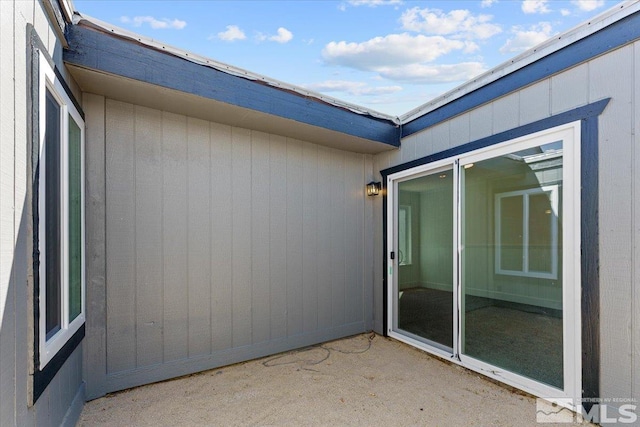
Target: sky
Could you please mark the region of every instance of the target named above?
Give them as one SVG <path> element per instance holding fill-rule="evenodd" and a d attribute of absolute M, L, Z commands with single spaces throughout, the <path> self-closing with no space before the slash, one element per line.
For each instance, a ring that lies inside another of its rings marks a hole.
<path fill-rule="evenodd" d="M 73 0 L 76 11 L 167 44 L 243 69 L 389 115 L 400 116 L 555 35 L 568 30 L 616 5 L 619 1 L 597 0 L 477 0 L 453 1 L 363 0 L 293 0 L 281 1 L 259 0 L 140 1 L 116 0 Z"/>

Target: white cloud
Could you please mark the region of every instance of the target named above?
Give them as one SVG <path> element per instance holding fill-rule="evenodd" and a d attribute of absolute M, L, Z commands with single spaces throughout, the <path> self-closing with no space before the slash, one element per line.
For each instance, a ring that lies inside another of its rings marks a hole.
<path fill-rule="evenodd" d="M 156 29 L 183 29 L 187 25 L 186 21 L 181 20 L 177 19 L 166 19 L 168 18 L 157 19 L 151 16 L 136 16 L 132 18 L 125 16 L 120 17 L 120 21 L 124 23 L 131 24 L 136 27 L 140 27 L 144 24 L 148 24 L 151 28 Z"/>
<path fill-rule="evenodd" d="M 465 41 L 465 48 L 463 49 L 463 53 L 468 54 L 478 51 L 480 48 L 475 42 L 469 41 Z"/>
<path fill-rule="evenodd" d="M 498 0 L 482 0 L 481 3 L 481 8 L 485 8 L 490 7 L 494 4 L 497 3 Z"/>
<path fill-rule="evenodd" d="M 226 25 L 226 31 L 217 33 L 217 37 L 222 40 L 227 41 L 243 40 L 246 39 L 246 35 L 238 26 L 234 25 Z"/>
<path fill-rule="evenodd" d="M 544 14 L 552 11 L 548 8 L 548 0 L 523 0 L 521 7 L 523 12 L 527 14 Z"/>
<path fill-rule="evenodd" d="M 561 9 L 560 12 L 562 16 L 569 16 L 571 14 L 570 10 L 566 9 Z"/>
<path fill-rule="evenodd" d="M 454 64 L 411 64 L 399 67 L 382 67 L 378 71 L 381 76 L 396 81 L 426 84 L 448 83 L 459 81 L 467 81 L 477 76 L 486 70 L 484 66 L 478 62 L 465 62 Z"/>
<path fill-rule="evenodd" d="M 254 38 L 257 42 L 272 41 L 280 43 L 286 43 L 293 39 L 293 35 L 290 31 L 283 27 L 279 27 L 276 35 L 270 35 L 259 32 L 256 32 Z"/>
<path fill-rule="evenodd" d="M 572 2 L 571 3 L 578 7 L 581 11 L 585 11 L 587 12 L 592 11 L 601 7 L 605 4 L 604 0 L 572 0 Z"/>
<path fill-rule="evenodd" d="M 382 37 L 377 37 L 361 43 L 348 43 L 344 41 L 328 43 L 322 51 L 322 56 L 327 63 L 345 66 L 363 70 L 372 70 L 382 66 L 394 66 L 433 61 L 440 56 L 455 50 L 463 50 L 466 46 L 464 42 L 457 40 L 452 40 L 439 36 L 433 36 L 429 37 L 422 35 L 415 36 L 405 33 L 401 34 L 393 34 Z"/>
<path fill-rule="evenodd" d="M 361 43 L 333 42 L 326 45 L 322 53 L 325 63 L 344 66 L 364 71 L 375 72 L 379 78 L 405 82 L 426 83 L 438 83 L 468 80 L 484 71 L 484 66 L 478 62 L 467 62 L 456 64 L 429 64 L 443 55 L 454 51 L 469 52 L 477 50 L 477 45 L 469 41 L 454 40 L 439 36 L 410 35 L 406 33 L 374 38 Z"/>
<path fill-rule="evenodd" d="M 277 31 L 277 35 L 276 35 L 269 37 L 269 40 L 274 41 L 280 43 L 286 43 L 293 39 L 293 35 L 290 31 L 283 27 L 279 27 Z"/>
<path fill-rule="evenodd" d="M 402 86 L 385 86 L 373 87 L 369 86 L 364 82 L 360 82 L 340 80 L 327 80 L 327 81 L 303 85 L 307 89 L 323 93 L 332 92 L 342 92 L 357 96 L 374 96 L 390 94 L 398 92 L 402 90 Z"/>
<path fill-rule="evenodd" d="M 349 0 L 348 3 L 352 6 L 364 6 L 375 7 L 379 6 L 398 5 L 402 4 L 404 2 L 401 0 Z"/>
<path fill-rule="evenodd" d="M 552 34 L 552 27 L 550 23 L 546 22 L 540 22 L 539 24 L 531 26 L 527 29 L 520 26 L 513 26 L 512 31 L 514 37 L 507 40 L 507 41 L 500 49 L 500 53 L 514 53 L 523 51 L 528 49 L 549 39 Z"/>
<path fill-rule="evenodd" d="M 441 10 L 428 8 L 422 9 L 415 7 L 404 12 L 400 19 L 403 29 L 411 31 L 440 35 L 450 35 L 457 38 L 487 39 L 501 32 L 500 26 L 489 22 L 494 18 L 490 15 L 481 14 L 479 15 L 474 15 L 468 10 L 453 10 L 447 13 Z"/>

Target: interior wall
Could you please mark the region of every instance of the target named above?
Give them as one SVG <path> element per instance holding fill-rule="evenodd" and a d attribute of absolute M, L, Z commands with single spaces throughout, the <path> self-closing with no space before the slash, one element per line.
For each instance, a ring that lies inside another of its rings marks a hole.
<path fill-rule="evenodd" d="M 88 376 L 88 394 L 90 398 L 109 392 L 371 330 L 371 266 L 368 246 L 372 247 L 371 199 L 365 196 L 365 185 L 372 176 L 372 156 L 342 151 L 288 138 L 215 123 L 85 94 L 88 154 L 87 159 L 89 197 L 92 202 L 87 211 L 87 222 L 92 224 L 87 249 L 96 256 L 89 267 L 91 277 L 98 278 L 88 291 L 89 318 L 87 326 Z"/>
<path fill-rule="evenodd" d="M 421 267 L 421 257 L 422 243 L 420 238 L 413 231 L 411 241 L 411 263 L 407 263 L 399 266 L 399 274 L 398 285 L 401 290 L 422 286 Z M 420 194 L 416 192 L 401 192 L 398 201 L 399 205 L 403 205 L 409 207 L 411 214 L 411 221 L 410 230 L 415 231 L 421 227 L 421 209 Z"/>
<path fill-rule="evenodd" d="M 30 203 L 28 188 L 28 130 L 32 118 L 27 115 L 29 98 L 27 82 L 32 76 L 28 73 L 29 49 L 31 33 L 26 25 L 31 24 L 63 76 L 68 77 L 62 62 L 62 47 L 45 12 L 41 1 L 33 0 L 3 1 L 0 10 L 0 95 L 3 104 L 0 110 L 0 426 L 25 425 L 74 425 L 84 402 L 82 371 L 82 348 L 78 347 L 66 361 L 33 407 L 28 405 L 31 382 L 29 363 L 33 356 L 29 343 L 33 336 L 33 321 L 30 317 L 30 289 L 32 257 L 29 251 L 31 235 Z M 68 78 L 67 83 L 73 88 L 78 86 Z"/>
<path fill-rule="evenodd" d="M 452 209 L 453 205 L 453 195 L 449 187 L 439 187 L 429 191 L 420 193 L 420 214 L 419 239 L 421 248 L 419 261 L 421 268 L 420 282 L 422 287 L 447 291 L 451 291 L 453 284 L 453 239 L 452 235 L 453 223 Z"/>
<path fill-rule="evenodd" d="M 635 148 L 640 142 L 640 109 L 638 105 L 640 97 L 640 42 L 636 41 L 524 88 L 403 139 L 401 149 L 374 156 L 374 168 L 375 172 L 492 135 L 606 98 L 611 100 L 599 119 L 599 173 L 600 281 L 600 367 L 601 379 L 600 389 L 602 397 L 619 397 L 640 399 L 640 329 L 636 326 L 640 320 L 640 295 L 635 284 L 640 283 L 640 254 L 634 250 L 640 242 L 640 186 L 636 185 L 640 168 L 640 151 Z M 382 233 L 378 233 L 375 241 L 377 246 L 375 286 L 375 326 L 382 333 L 383 300 L 382 295 L 384 259 Z M 383 229 L 382 203 L 380 199 L 375 208 L 379 213 L 374 213 L 375 227 Z"/>

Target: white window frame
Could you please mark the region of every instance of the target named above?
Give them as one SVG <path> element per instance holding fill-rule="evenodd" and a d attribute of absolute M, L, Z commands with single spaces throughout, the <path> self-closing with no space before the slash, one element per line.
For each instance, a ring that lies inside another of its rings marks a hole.
<path fill-rule="evenodd" d="M 558 185 L 549 185 L 547 186 L 495 194 L 495 270 L 496 274 L 557 280 L 558 258 Z M 551 208 L 553 215 L 551 223 L 551 242 L 550 246 L 551 254 L 551 272 L 529 270 L 529 197 L 532 195 L 549 193 Z M 522 270 L 510 270 L 502 268 L 501 261 L 501 200 L 504 198 L 514 197 L 515 196 L 522 196 L 523 200 L 523 249 Z"/>
<path fill-rule="evenodd" d="M 85 210 L 84 206 L 85 196 L 85 173 L 84 169 L 85 159 L 84 146 L 85 136 L 84 121 L 44 54 L 39 52 L 39 85 L 38 89 L 39 99 L 39 160 L 38 205 L 39 225 L 38 246 L 40 255 L 39 260 L 39 314 L 38 318 L 39 342 L 39 367 L 40 371 L 48 364 L 85 322 Z M 48 90 L 60 105 L 60 160 L 61 176 L 60 189 L 61 199 L 60 232 L 61 240 L 59 249 L 61 254 L 61 328 L 50 338 L 46 339 L 46 262 L 47 264 L 45 219 L 46 211 L 46 168 L 52 166 L 46 164 L 45 153 L 46 109 L 46 96 Z M 69 215 L 68 148 L 69 116 L 71 116 L 81 130 L 81 152 L 80 156 L 81 168 L 81 312 L 73 321 L 69 322 L 69 252 L 68 219 Z"/>
<path fill-rule="evenodd" d="M 400 266 L 408 266 L 412 264 L 412 207 L 409 205 L 400 205 L 399 210 L 405 212 L 405 219 L 404 223 L 405 237 L 404 235 L 405 251 L 403 252 L 401 251 L 400 242 L 398 245 L 398 260 Z M 400 226 L 400 221 L 398 225 Z M 400 241 L 400 237 L 398 240 Z"/>

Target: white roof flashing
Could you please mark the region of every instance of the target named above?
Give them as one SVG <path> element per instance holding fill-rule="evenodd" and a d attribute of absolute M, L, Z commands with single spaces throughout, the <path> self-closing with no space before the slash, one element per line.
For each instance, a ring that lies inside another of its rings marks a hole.
<path fill-rule="evenodd" d="M 309 97 L 337 107 L 346 109 L 358 114 L 367 115 L 377 118 L 390 121 L 396 124 L 400 123 L 398 117 L 386 114 L 353 104 L 274 79 L 227 64 L 187 51 L 169 45 L 141 35 L 112 25 L 92 17 L 75 12 L 74 15 L 73 24 L 81 24 L 109 33 L 132 40 L 155 49 L 189 61 L 221 71 L 225 73 L 255 81 L 260 81 L 277 88 L 294 92 L 305 97 Z"/>
<path fill-rule="evenodd" d="M 386 114 L 315 92 L 255 73 L 174 47 L 85 15 L 75 12 L 73 24 L 82 23 L 108 33 L 133 40 L 150 47 L 201 65 L 207 66 L 229 74 L 261 82 L 277 88 L 294 92 L 302 96 L 313 98 L 334 106 L 347 109 L 358 114 L 369 115 L 376 118 L 390 121 L 398 125 L 410 122 L 453 101 L 543 58 L 596 32 L 640 10 L 640 0 L 630 0 L 623 2 L 587 21 L 536 46 L 457 87 L 398 117 Z"/>
<path fill-rule="evenodd" d="M 634 0 L 623 2 L 587 21 L 538 45 L 507 61 L 493 68 L 471 80 L 404 114 L 399 117 L 400 121 L 404 124 L 441 107 L 463 96 L 505 76 L 588 36 L 640 10 L 640 0 Z"/>

